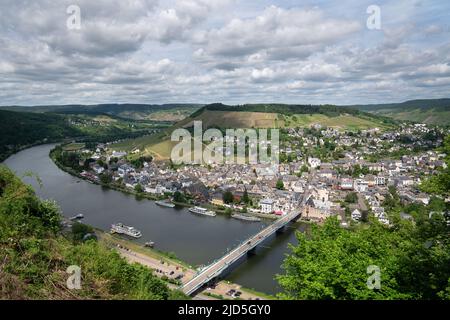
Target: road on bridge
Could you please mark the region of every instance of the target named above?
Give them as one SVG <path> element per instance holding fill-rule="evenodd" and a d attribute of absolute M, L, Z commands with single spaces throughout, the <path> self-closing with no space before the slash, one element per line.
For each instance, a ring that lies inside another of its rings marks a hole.
<path fill-rule="evenodd" d="M 229 266 L 268 237 L 291 221 L 299 215 L 299 210 L 288 214 L 282 217 L 255 235 L 245 241 L 236 248 L 217 261 L 208 266 L 181 288 L 184 293 L 189 295 L 196 291 L 204 284 L 210 281 L 216 277 Z"/>
<path fill-rule="evenodd" d="M 301 203 L 298 211 L 294 211 L 282 217 L 258 233 L 242 243 L 230 252 L 204 269 L 193 278 L 181 287 L 181 289 L 185 294 L 189 295 L 198 290 L 201 286 L 210 281 L 219 275 L 229 266 L 272 234 L 301 214 L 301 209 L 305 204 L 308 199 L 310 191 L 308 189 L 303 195 Z M 315 178 L 315 170 L 311 169 L 307 179 L 309 185 Z"/>

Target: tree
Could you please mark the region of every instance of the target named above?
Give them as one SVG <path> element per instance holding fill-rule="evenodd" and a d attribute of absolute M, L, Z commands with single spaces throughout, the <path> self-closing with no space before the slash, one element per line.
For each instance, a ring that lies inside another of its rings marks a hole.
<path fill-rule="evenodd" d="M 431 299 L 447 298 L 450 288 L 449 284 L 450 272 L 450 241 L 448 237 L 449 228 L 441 214 L 428 218 L 427 209 L 416 216 L 415 222 L 400 219 L 399 215 L 394 219 L 392 228 L 385 227 L 375 219 L 370 218 L 370 227 L 351 230 L 341 229 L 337 217 L 328 218 L 323 226 L 313 225 L 309 234 L 297 233 L 298 246 L 291 246 L 291 252 L 286 258 L 283 264 L 284 273 L 276 277 L 284 291 L 278 296 L 284 299 Z M 366 284 L 370 275 L 367 271 L 369 266 L 376 266 L 380 267 L 381 289 L 370 289 Z"/>
<path fill-rule="evenodd" d="M 433 176 L 422 183 L 421 188 L 424 192 L 445 196 L 449 195 L 450 189 L 450 135 L 447 135 L 444 141 L 444 145 L 440 150 L 447 155 L 444 160 L 447 168 L 440 169 L 439 173 Z"/>
<path fill-rule="evenodd" d="M 352 193 L 348 193 L 345 198 L 345 202 L 350 203 L 356 203 L 358 201 L 358 197 L 356 192 L 350 192 Z"/>
<path fill-rule="evenodd" d="M 229 204 L 233 202 L 234 200 L 234 196 L 232 192 L 228 190 L 227 191 L 223 193 L 223 202 L 227 204 Z"/>
<path fill-rule="evenodd" d="M 231 208 L 227 208 L 225 209 L 225 213 L 227 216 L 231 216 L 233 212 Z"/>
<path fill-rule="evenodd" d="M 279 179 L 276 184 L 276 189 L 280 190 L 284 190 L 284 184 L 282 180 L 280 179 Z"/>
<path fill-rule="evenodd" d="M 85 224 L 79 223 L 80 222 L 75 222 L 72 226 L 71 230 L 72 232 L 72 236 L 74 241 L 82 241 L 85 235 L 91 233 L 93 233 L 93 228 Z"/>
<path fill-rule="evenodd" d="M 247 190 L 247 189 L 245 189 L 243 194 L 242 201 L 246 204 L 247 204 L 251 201 L 250 200 Z"/>
<path fill-rule="evenodd" d="M 186 200 L 184 196 L 180 191 L 176 191 L 173 196 L 173 200 L 176 202 L 182 203 L 186 202 Z"/>
<path fill-rule="evenodd" d="M 137 184 L 134 189 L 137 193 L 143 193 L 144 191 L 143 187 L 139 184 Z"/>
<path fill-rule="evenodd" d="M 100 173 L 99 178 L 102 184 L 108 184 L 112 182 L 112 175 L 109 173 L 105 172 L 101 174 Z"/>

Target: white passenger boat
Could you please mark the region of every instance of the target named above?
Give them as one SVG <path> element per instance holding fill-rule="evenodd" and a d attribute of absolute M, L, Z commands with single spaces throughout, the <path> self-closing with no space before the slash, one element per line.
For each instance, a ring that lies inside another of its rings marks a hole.
<path fill-rule="evenodd" d="M 118 224 L 113 224 L 111 227 L 111 233 L 113 233 L 124 234 L 135 238 L 139 238 L 142 236 L 141 232 L 133 227 L 128 226 L 124 225 L 121 223 L 116 223 Z"/>
<path fill-rule="evenodd" d="M 257 217 L 250 216 L 238 214 L 232 214 L 231 217 L 237 219 L 248 221 L 254 222 L 258 222 L 262 220 L 261 219 Z"/>
<path fill-rule="evenodd" d="M 73 221 L 75 220 L 79 220 L 84 218 L 84 215 L 82 214 L 77 214 L 77 215 L 70 218 L 69 219 Z"/>
<path fill-rule="evenodd" d="M 212 211 L 210 211 L 204 208 L 198 207 L 194 207 L 189 209 L 189 211 L 193 213 L 209 216 L 213 216 L 212 217 L 216 216 L 216 213 Z"/>

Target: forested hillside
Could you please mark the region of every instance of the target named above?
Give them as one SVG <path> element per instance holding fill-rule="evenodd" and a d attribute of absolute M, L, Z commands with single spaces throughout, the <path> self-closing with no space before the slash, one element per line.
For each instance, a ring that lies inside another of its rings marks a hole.
<path fill-rule="evenodd" d="M 361 105 L 349 106 L 349 107 L 379 115 L 390 117 L 399 120 L 404 120 L 423 123 L 439 125 L 450 125 L 450 99 L 423 99 L 421 100 L 412 100 L 401 103 L 383 104 Z"/>
<path fill-rule="evenodd" d="M 153 104 L 111 104 L 83 105 L 64 105 L 34 106 L 28 107 L 18 106 L 0 107 L 0 110 L 4 110 L 25 112 L 44 113 L 73 114 L 105 114 L 119 117 L 127 119 L 140 120 L 167 121 L 179 121 L 204 105 L 197 104 L 163 104 L 159 105 Z"/>
<path fill-rule="evenodd" d="M 85 140 L 92 140 L 105 142 L 121 138 L 133 138 L 153 131 L 157 126 L 152 123 L 142 122 L 136 122 L 128 120 L 118 119 L 103 115 L 64 115 L 49 113 L 42 114 L 40 113 L 18 112 L 0 110 L 0 162 L 8 156 L 24 147 L 39 143 L 59 141 L 66 138 L 79 138 Z"/>
<path fill-rule="evenodd" d="M 276 113 L 287 115 L 300 114 L 323 114 L 329 116 L 337 116 L 345 113 L 354 115 L 361 114 L 361 112 L 355 109 L 330 105 L 312 105 L 278 104 L 249 104 L 232 106 L 219 103 L 211 104 L 204 107 L 205 110 L 216 111 L 236 111 L 253 112 Z M 202 111 L 200 110 L 195 113 L 191 116 L 194 116 Z"/>

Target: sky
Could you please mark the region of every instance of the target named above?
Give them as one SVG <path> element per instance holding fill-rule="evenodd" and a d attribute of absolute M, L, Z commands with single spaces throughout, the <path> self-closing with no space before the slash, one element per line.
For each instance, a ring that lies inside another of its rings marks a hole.
<path fill-rule="evenodd" d="M 450 1 L 397 0 L 393 1 L 369 0 L 302 1 L 272 0 L 169 0 L 0 0 L 0 105 L 96 104 L 101 103 L 214 103 L 241 104 L 248 103 L 355 104 L 399 102 L 412 99 L 450 97 Z M 379 16 L 367 9 L 374 4 L 379 10 Z"/>

